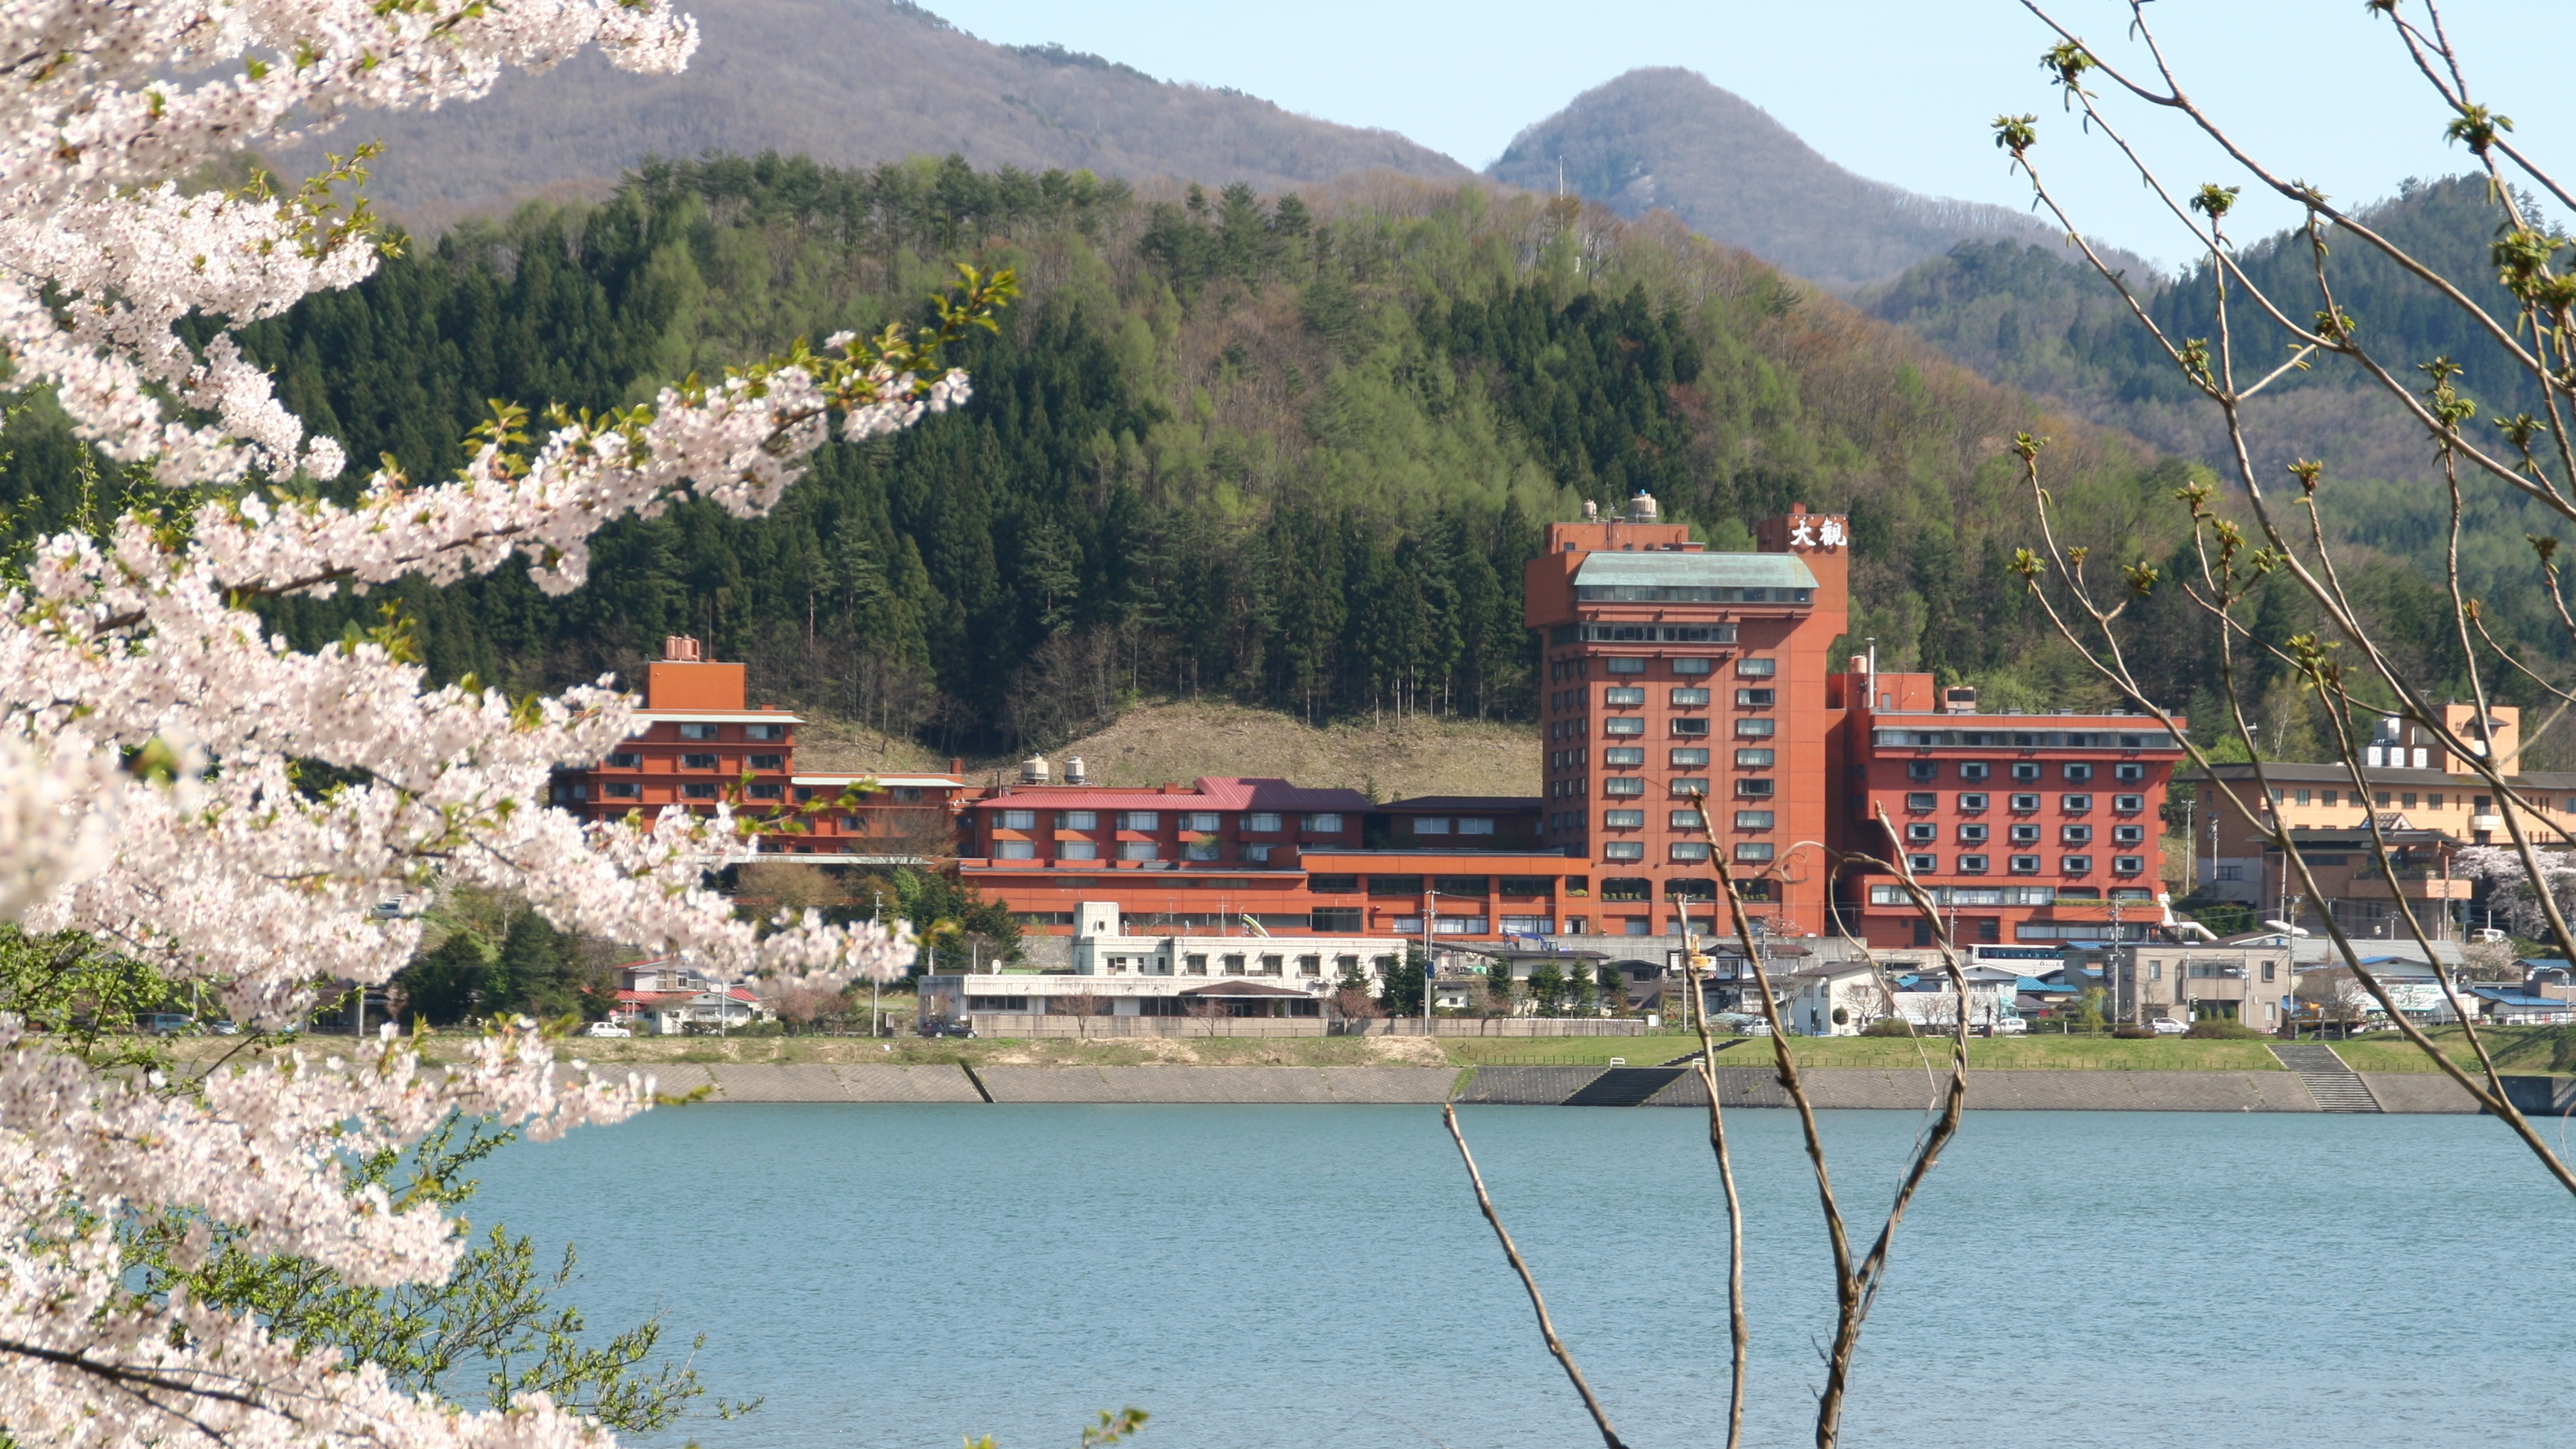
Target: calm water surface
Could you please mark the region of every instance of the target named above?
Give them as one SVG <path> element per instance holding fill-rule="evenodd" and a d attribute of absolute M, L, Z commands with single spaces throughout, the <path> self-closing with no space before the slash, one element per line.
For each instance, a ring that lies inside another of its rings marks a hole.
<path fill-rule="evenodd" d="M 677 1340 L 708 1334 L 698 1367 L 720 1394 L 767 1399 L 745 1420 L 691 1422 L 660 1440 L 723 1449 L 939 1449 L 990 1432 L 1008 1449 L 1067 1447 L 1090 1410 L 1133 1403 L 1155 1414 L 1142 1449 L 1565 1446 L 1599 1441 L 1536 1336 L 1525 1300 L 1480 1218 L 1434 1107 L 707 1105 L 511 1149 L 492 1163 L 473 1215 L 581 1249 L 578 1302 L 602 1328 L 661 1312 Z M 2576 1445 L 2576 1379 L 2566 1364 L 2576 1211 L 2493 1122 L 2470 1118 L 1999 1112 L 1973 1116 L 1910 1215 L 1863 1348 L 1844 1442 L 1857 1447 Z M 1480 1163 L 1570 1345 L 1630 1444 L 1722 1445 L 1726 1375 L 1722 1218 L 1701 1115 L 1684 1110 L 1478 1107 L 1461 1112 Z M 1747 1443 L 1806 1444 L 1832 1303 L 1813 1188 L 1787 1111 L 1733 1113 L 1749 1216 L 1754 1342 Z M 1921 1119 L 1908 1113 L 1825 1113 L 1840 1188 L 1856 1218 L 1873 1216 Z"/>

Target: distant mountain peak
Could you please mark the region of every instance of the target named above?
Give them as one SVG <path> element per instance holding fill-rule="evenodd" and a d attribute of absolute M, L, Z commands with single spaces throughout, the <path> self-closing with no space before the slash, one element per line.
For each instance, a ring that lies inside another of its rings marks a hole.
<path fill-rule="evenodd" d="M 1633 216 L 1655 208 L 1670 209 L 1696 231 L 1752 252 L 1782 269 L 1843 290 L 1889 277 L 1964 240 L 2011 239 L 2060 248 L 2064 238 L 2036 219 L 2003 207 L 1928 197 L 1856 175 L 1825 158 L 1761 108 L 1683 67 L 1637 68 L 1582 94 L 1554 115 L 1523 130 L 1485 174 L 1514 186 L 1551 192 L 1560 185 Z"/>
<path fill-rule="evenodd" d="M 648 155 L 688 158 L 711 152 L 804 154 L 828 165 L 859 166 L 955 152 L 980 168 L 1083 169 L 1140 182 L 1163 176 L 1284 191 L 1374 169 L 1453 183 L 1473 174 L 1453 159 L 1392 133 L 1319 121 L 1234 90 L 1163 81 L 1130 66 L 1060 45 L 1002 46 L 983 41 L 908 0 L 731 0 L 699 11 L 702 45 L 686 72 L 669 77 L 628 75 L 587 53 L 542 76 L 510 71 L 486 101 L 429 112 L 355 114 L 340 133 L 269 158 L 287 172 L 317 162 L 321 148 L 380 138 L 389 148 L 374 169 L 373 193 L 395 214 L 420 227 L 542 193 L 600 192 Z"/>

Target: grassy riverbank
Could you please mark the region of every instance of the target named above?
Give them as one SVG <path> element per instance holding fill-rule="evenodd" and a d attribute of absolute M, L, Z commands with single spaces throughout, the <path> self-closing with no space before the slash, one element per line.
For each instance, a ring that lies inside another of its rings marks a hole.
<path fill-rule="evenodd" d="M 2480 1029 L 2479 1036 L 2501 1071 L 2516 1074 L 2567 1074 L 2576 1071 L 2576 1026 L 2548 1027 L 2497 1026 Z M 2434 1073 L 2441 1068 L 2397 1032 L 2381 1032 L 2354 1040 L 2328 1043 L 2357 1072 Z M 2480 1067 L 2459 1028 L 2433 1028 L 2427 1033 L 2453 1060 L 2474 1073 Z"/>

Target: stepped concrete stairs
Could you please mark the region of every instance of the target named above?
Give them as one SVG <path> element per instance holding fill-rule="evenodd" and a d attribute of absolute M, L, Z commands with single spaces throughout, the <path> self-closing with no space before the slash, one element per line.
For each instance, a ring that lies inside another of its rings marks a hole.
<path fill-rule="evenodd" d="M 2286 1068 L 2298 1075 L 2322 1112 L 2381 1113 L 2384 1109 L 2365 1082 L 2328 1046 L 2319 1044 L 2273 1045 L 2268 1048 Z"/>

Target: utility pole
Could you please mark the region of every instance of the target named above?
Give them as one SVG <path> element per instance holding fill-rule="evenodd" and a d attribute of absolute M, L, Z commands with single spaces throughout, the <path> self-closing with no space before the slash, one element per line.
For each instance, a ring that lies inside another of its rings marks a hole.
<path fill-rule="evenodd" d="M 879 1002 L 879 984 L 872 976 L 871 981 L 871 1039 L 882 1036 Z M 882 926 L 882 890 L 871 891 L 874 898 L 874 922 Z"/>
<path fill-rule="evenodd" d="M 1432 1007 L 1434 963 L 1432 949 L 1438 892 L 1426 891 L 1425 896 L 1426 907 L 1423 917 L 1423 947 L 1425 958 L 1422 974 L 1424 1036 L 1428 1039 L 1432 1036 Z"/>

